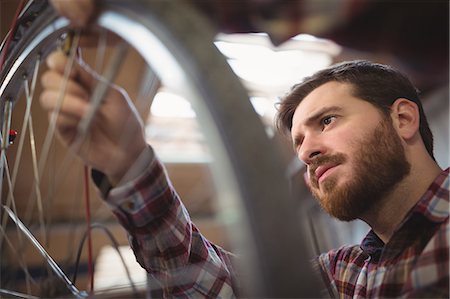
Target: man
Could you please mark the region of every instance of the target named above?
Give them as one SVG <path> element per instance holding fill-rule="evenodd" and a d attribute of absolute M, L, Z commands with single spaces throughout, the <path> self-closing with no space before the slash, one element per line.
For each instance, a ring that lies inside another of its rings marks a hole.
<path fill-rule="evenodd" d="M 191 221 L 187 212 L 176 192 L 167 178 L 163 167 L 155 156 L 150 146 L 146 145 L 142 123 L 126 94 L 122 91 L 111 86 L 93 121 L 88 135 L 82 143 L 76 142 L 77 126 L 79 122 L 89 108 L 89 99 L 98 78 L 82 65 L 76 64 L 71 72 L 63 102 L 56 122 L 60 139 L 82 158 L 88 164 L 94 168 L 93 179 L 100 188 L 105 200 L 128 233 L 131 246 L 139 263 L 153 276 L 151 290 L 152 297 L 157 298 L 185 297 L 190 298 L 231 298 L 237 293 L 234 271 L 231 263 L 232 255 L 205 239 Z M 44 73 L 41 80 L 44 89 L 40 97 L 41 106 L 48 111 L 50 118 L 56 110 L 65 69 L 68 58 L 62 52 L 54 52 L 46 59 L 49 70 Z M 125 145 L 121 140 L 121 127 L 125 122 L 128 126 L 129 142 Z"/>
<path fill-rule="evenodd" d="M 320 256 L 317 262 L 332 295 L 346 297 L 448 297 L 449 239 L 449 170 L 442 171 L 433 159 L 432 138 L 417 92 L 405 77 L 389 67 L 362 61 L 356 61 L 333 66 L 314 75 L 292 89 L 282 102 L 278 116 L 278 127 L 290 131 L 298 157 L 307 165 L 310 189 L 326 211 L 342 220 L 362 219 L 373 228 L 360 246 L 346 246 Z M 195 227 L 150 147 L 145 142 L 142 126 L 125 93 L 115 88 L 111 88 L 99 112 L 88 137 L 89 148 L 82 145 L 73 149 L 94 169 L 94 180 L 98 182 L 106 178 L 110 187 L 103 189 L 104 198 L 130 235 L 130 242 L 138 261 L 154 278 L 158 285 L 152 289 L 153 295 L 168 297 L 234 297 L 238 292 L 231 260 L 232 255 L 205 239 Z M 66 144 L 73 145 L 77 124 L 89 107 L 89 97 L 97 78 L 77 64 L 71 74 L 65 98 L 57 123 L 59 135 Z M 50 69 L 41 77 L 44 90 L 40 98 L 42 106 L 51 114 L 55 111 L 59 88 L 67 58 L 59 53 L 54 53 L 46 60 Z M 125 119 L 134 127 L 131 148 L 124 148 L 118 140 L 117 129 Z"/>
<path fill-rule="evenodd" d="M 368 223 L 372 229 L 360 246 L 346 246 L 319 257 L 319 264 L 332 294 L 347 297 L 448 297 L 449 239 L 449 170 L 442 171 L 433 158 L 433 138 L 416 91 L 407 78 L 388 66 L 361 61 L 355 61 L 336 65 L 319 72 L 293 88 L 281 103 L 277 119 L 279 128 L 290 131 L 297 156 L 307 165 L 310 189 L 325 210 L 334 217 L 346 221 L 360 219 Z"/>

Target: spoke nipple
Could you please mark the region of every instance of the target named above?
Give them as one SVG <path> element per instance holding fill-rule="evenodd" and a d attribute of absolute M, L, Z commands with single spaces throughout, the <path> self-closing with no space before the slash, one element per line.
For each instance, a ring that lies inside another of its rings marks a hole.
<path fill-rule="evenodd" d="M 15 139 L 16 139 L 18 132 L 16 130 L 12 130 L 12 128 L 9 132 L 9 136 L 8 140 L 10 145 L 13 144 Z"/>

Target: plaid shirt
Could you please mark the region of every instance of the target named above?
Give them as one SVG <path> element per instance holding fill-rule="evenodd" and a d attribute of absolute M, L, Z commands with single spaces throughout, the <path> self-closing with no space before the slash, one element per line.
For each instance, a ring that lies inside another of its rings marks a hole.
<path fill-rule="evenodd" d="M 157 159 L 152 159 L 144 174 L 132 181 L 117 188 L 109 189 L 102 188 L 99 173 L 94 171 L 93 178 L 104 194 L 107 193 L 106 201 L 112 208 L 119 221 L 128 233 L 130 244 L 140 265 L 151 275 L 149 290 L 151 298 L 235 298 L 237 293 L 235 278 L 231 261 L 234 255 L 211 243 L 204 237 L 200 233 L 190 219 L 189 215 L 167 177 L 164 168 Z"/>
<path fill-rule="evenodd" d="M 416 205 L 410 212 L 388 242 L 384 244 L 373 231 L 370 231 L 359 246 L 345 246 L 322 255 L 319 258 L 319 263 L 331 294 L 336 297 L 347 298 L 449 298 L 449 243 L 450 237 L 449 214 L 449 168 L 438 176 Z"/>
<path fill-rule="evenodd" d="M 187 212 L 167 177 L 163 167 L 157 159 L 152 159 L 148 168 L 140 177 L 120 187 L 109 190 L 106 200 L 121 223 L 128 232 L 129 240 L 138 261 L 153 277 L 150 288 L 153 297 L 213 298 L 231 298 L 237 295 L 236 277 L 232 265 L 233 255 L 205 239 L 191 221 Z M 394 235 L 386 246 L 373 232 L 369 233 L 360 246 L 347 246 L 320 256 L 317 261 L 331 294 L 342 298 L 395 297 L 448 297 L 449 261 L 449 172 L 447 168 L 434 182 Z"/>

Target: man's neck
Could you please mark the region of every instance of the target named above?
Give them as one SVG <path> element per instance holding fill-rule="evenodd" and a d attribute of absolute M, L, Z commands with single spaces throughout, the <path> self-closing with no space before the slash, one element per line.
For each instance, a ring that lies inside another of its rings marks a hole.
<path fill-rule="evenodd" d="M 380 201 L 375 208 L 361 218 L 364 221 L 369 224 L 377 235 L 387 244 L 394 232 L 410 210 L 415 206 L 434 180 L 442 170 L 433 160 L 432 163 L 412 164 L 410 174 L 395 186 L 393 190 Z"/>

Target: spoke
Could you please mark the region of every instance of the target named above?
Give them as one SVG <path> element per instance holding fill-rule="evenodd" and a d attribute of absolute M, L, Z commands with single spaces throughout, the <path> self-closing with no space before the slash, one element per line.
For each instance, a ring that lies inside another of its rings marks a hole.
<path fill-rule="evenodd" d="M 7 207 L 13 206 L 14 211 L 15 209 L 15 201 L 10 199 L 14 198 L 13 197 L 13 192 L 11 179 L 9 169 L 8 162 L 5 154 L 2 150 L 0 158 L 2 165 L 2 175 L 4 179 L 6 176 L 6 181 L 8 188 L 8 199 L 6 205 Z M 2 223 L 1 227 L 4 228 L 6 227 L 7 221 L 6 213 L 5 212 L 2 216 Z"/>
<path fill-rule="evenodd" d="M 119 248 L 119 244 L 110 230 L 104 225 L 100 223 L 92 223 L 88 229 L 85 232 L 83 236 L 79 245 L 76 257 L 76 264 L 75 262 L 76 267 L 74 273 L 73 282 L 75 283 L 77 275 L 80 258 L 84 243 L 86 241 L 89 232 L 95 229 L 101 229 L 109 239 L 113 248 L 114 248 L 118 255 L 120 259 L 126 273 L 127 278 L 134 293 L 137 294 L 136 286 L 134 282 L 131 277 L 131 274 L 123 256 L 123 255 Z"/>
<path fill-rule="evenodd" d="M 8 290 L 4 289 L 0 289 L 0 294 L 3 294 L 8 296 L 12 296 L 16 298 L 33 299 L 39 299 L 39 297 L 34 296 L 21 293 Z"/>
<path fill-rule="evenodd" d="M 161 82 L 157 75 L 151 67 L 147 66 L 143 76 L 140 83 L 140 87 L 139 91 L 135 105 L 138 111 L 142 111 L 146 109 L 150 110 L 153 100 L 158 91 L 161 86 Z"/>
<path fill-rule="evenodd" d="M 45 194 L 43 202 L 46 206 L 51 206 L 55 195 L 60 189 L 64 187 L 64 182 L 67 178 L 69 176 L 73 174 L 73 167 L 78 164 L 75 164 L 76 160 L 76 156 L 69 151 L 66 151 L 62 162 L 58 162 L 58 167 L 56 174 L 51 177 L 55 180 L 53 183 L 49 183 L 46 194 Z M 52 214 L 48 212 L 48 217 L 46 220 L 46 227 L 49 227 L 51 224 L 51 220 Z M 28 215 L 32 213 L 31 209 L 27 214 Z M 77 184 L 79 186 L 82 184 L 79 181 Z M 74 189 L 78 191 L 80 187 Z M 77 200 L 80 200 L 80 196 L 78 196 Z M 78 175 L 74 177 L 79 177 Z"/>
<path fill-rule="evenodd" d="M 107 44 L 107 32 L 105 29 L 101 29 L 101 33 L 98 40 L 95 61 L 95 66 L 94 70 L 98 73 L 101 73 L 101 71 L 103 67 L 106 50 Z"/>
<path fill-rule="evenodd" d="M 3 163 L 2 171 L 5 171 L 5 175 L 9 190 L 6 204 L 9 208 L 11 205 L 15 213 L 17 213 L 15 197 L 14 196 L 14 190 L 20 162 L 22 159 L 22 153 L 26 132 L 27 123 L 30 118 L 31 99 L 27 81 L 25 79 L 24 84 L 26 93 L 27 105 L 23 123 L 21 133 L 19 144 L 14 165 L 13 173 L 11 178 L 6 157 L 5 147 L 3 147 L 1 155 L 2 165 Z M 12 251 L 18 256 L 19 263 L 22 268 L 26 278 L 25 280 L 28 292 L 30 291 L 30 282 L 32 279 L 25 264 L 22 259 L 22 254 L 18 254 L 24 250 L 22 235 L 21 235 L 17 227 L 17 237 L 18 243 L 15 249 L 12 247 Z M 35 88 L 38 69 L 40 59 L 38 58 L 36 62 L 35 72 L 33 76 L 32 87 L 31 89 L 33 94 Z M 6 227 L 8 218 L 5 211 L 1 227 L 3 232 Z M 6 236 L 4 233 L 4 236 L 9 245 L 12 246 Z M 9 132 L 8 127 L 3 132 Z M 10 126 L 10 120 L 6 126 Z M 6 134 L 5 137 L 3 140 L 7 139 Z M 42 214 L 42 208 L 41 210 L 41 216 Z M 2 243 L 3 237 L 0 243 Z"/>
<path fill-rule="evenodd" d="M 46 164 L 50 148 L 53 142 L 56 128 L 56 122 L 61 108 L 64 100 L 64 97 L 68 82 L 69 76 L 74 64 L 77 53 L 76 49 L 79 41 L 80 35 L 78 31 L 74 37 L 73 42 L 69 56 L 69 58 L 64 70 L 63 79 L 62 85 L 58 96 L 56 109 L 55 110 L 51 117 L 48 130 L 44 142 L 38 166 L 39 172 L 39 177 L 42 177 L 43 172 Z"/>
<path fill-rule="evenodd" d="M 39 222 L 43 239 L 45 244 L 47 241 L 47 234 L 45 229 L 44 216 L 44 212 L 41 192 L 40 185 L 40 180 L 38 170 L 35 138 L 32 118 L 31 113 L 31 105 L 34 97 L 34 93 L 35 89 L 38 70 L 38 64 L 37 64 L 33 76 L 31 86 L 31 92 L 28 86 L 28 82 L 26 81 L 24 82 L 24 86 L 27 102 L 26 113 L 23 126 L 25 127 L 28 125 L 29 134 L 30 142 L 30 146 L 32 161 L 33 172 L 34 182 L 31 194 L 35 193 L 38 210 Z M 15 184 L 16 177 L 13 177 L 13 184 Z M 40 62 L 40 58 L 38 58 L 36 63 Z M 17 175 L 17 172 L 13 173 L 13 174 Z M 25 136 L 25 130 L 23 130 Z"/>
<path fill-rule="evenodd" d="M 81 120 L 78 126 L 78 133 L 76 139 L 71 146 L 75 149 L 78 149 L 82 144 L 84 142 L 93 119 L 104 98 L 120 67 L 123 61 L 123 58 L 128 50 L 128 46 L 124 41 L 116 47 L 110 62 L 104 74 L 100 77 L 97 85 L 92 94 L 90 101 L 90 109 L 86 113 L 85 117 Z"/>
<path fill-rule="evenodd" d="M 25 138 L 29 125 L 28 123 L 30 118 L 31 112 L 31 107 L 36 81 L 38 71 L 40 63 L 40 56 L 36 61 L 35 70 L 33 74 L 33 78 L 32 82 L 31 91 L 29 91 L 27 81 L 25 78 L 24 84 L 26 95 L 26 108 L 21 130 L 20 133 L 20 137 L 16 154 L 12 176 L 12 186 L 14 190 L 20 163 L 22 159 L 22 155 Z"/>
<path fill-rule="evenodd" d="M 25 279 L 28 292 L 30 292 L 30 282 L 34 282 L 34 281 L 29 273 L 26 263 L 23 262 L 22 258 L 22 254 L 18 254 L 24 249 L 22 235 L 20 234 L 20 230 L 18 226 L 16 226 L 17 237 L 18 243 L 16 248 L 12 247 L 10 242 L 6 235 L 5 231 L 8 217 L 6 217 L 7 212 L 5 208 L 5 211 L 3 215 L 2 224 L 0 228 L 4 237 L 0 239 L 0 248 L 2 248 L 2 244 L 4 239 L 6 240 L 11 247 L 13 252 L 18 256 L 20 266 L 21 266 L 25 274 L 26 279 Z M 5 153 L 6 152 L 2 151 L 0 159 L 2 160 L 5 170 L 6 181 L 8 185 L 9 193 L 8 199 L 13 199 L 13 192 L 11 179 L 8 164 Z M 8 200 L 6 208 L 12 207 L 14 212 L 17 213 L 16 205 L 14 200 Z"/>
<path fill-rule="evenodd" d="M 11 115 L 12 103 L 10 99 L 7 99 L 5 103 L 4 111 L 5 119 L 4 117 L 4 122 L 2 128 L 2 132 L 0 138 L 1 149 L 0 154 L 0 177 L 4 177 L 5 164 L 4 161 L 6 162 L 6 156 L 4 160 L 3 157 L 7 155 L 5 153 L 7 144 L 7 142 L 5 146 L 5 140 L 7 140 L 7 135 L 8 137 L 11 123 Z M 3 184 L 0 184 L 0 197 L 2 193 L 3 195 Z M 11 189 L 10 192 L 12 192 Z"/>
<path fill-rule="evenodd" d="M 79 291 L 57 264 L 28 229 L 14 213 L 12 210 L 5 206 L 2 206 L 8 214 L 11 219 L 15 222 L 17 226 L 22 232 L 31 242 L 41 255 L 53 271 L 62 281 L 66 286 L 72 293 L 74 295 L 78 298 L 85 298 L 89 295 L 83 291 Z"/>
<path fill-rule="evenodd" d="M 13 106 L 12 99 L 8 98 L 7 98 L 5 102 L 4 111 L 4 122 L 2 128 L 2 132 L 0 137 L 1 151 L 1 155 L 5 154 L 5 152 L 9 144 L 9 132 L 11 128 L 11 124 L 12 110 Z M 0 169 L 4 170 L 3 169 L 3 165 L 1 160 L 0 162 Z"/>
<path fill-rule="evenodd" d="M 30 274 L 28 270 L 27 264 L 25 262 L 23 258 L 23 256 L 12 243 L 10 239 L 8 237 L 3 227 L 0 227 L 0 231 L 3 237 L 2 236 L 1 240 L 5 240 L 9 247 L 10 247 L 11 251 L 17 259 L 19 264 L 23 271 L 25 275 L 26 279 L 25 279 L 27 291 L 29 293 L 31 293 L 31 283 L 36 284 L 36 283 Z M 18 227 L 18 236 L 20 236 L 19 229 Z M 21 240 L 19 243 L 22 242 Z"/>
<path fill-rule="evenodd" d="M 44 226 L 44 214 L 40 184 L 40 179 L 38 171 L 37 159 L 35 139 L 32 117 L 30 115 L 28 125 L 29 127 L 30 145 L 32 160 L 33 170 L 34 182 L 32 194 L 35 192 L 38 209 L 39 216 L 39 220 L 41 227 L 45 244 L 47 240 L 47 235 Z"/>
<path fill-rule="evenodd" d="M 16 213 L 15 201 L 13 199 L 13 188 L 11 179 L 9 169 L 8 163 L 6 155 L 6 147 L 2 146 L 6 143 L 3 141 L 7 139 L 5 132 L 9 132 L 11 124 L 12 104 L 11 100 L 5 103 L 5 121 L 3 124 L 3 132 L 0 138 L 0 142 L 2 145 L 0 155 L 0 174 L 2 178 L 6 177 L 6 181 L 8 188 L 8 195 L 6 204 L 9 208 L 11 205 Z M 2 223 L 1 227 L 6 229 L 7 222 L 6 211 L 2 216 Z M 2 188 L 3 184 L 0 184 L 0 195 L 3 191 Z"/>

